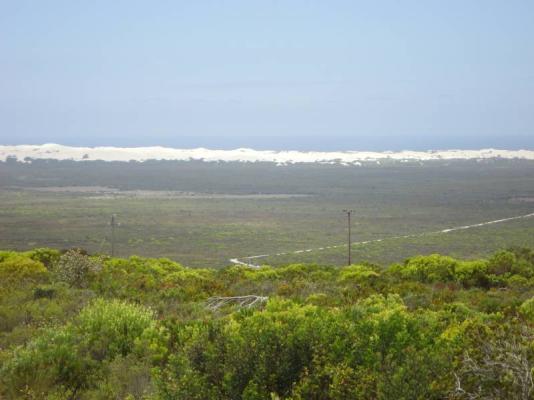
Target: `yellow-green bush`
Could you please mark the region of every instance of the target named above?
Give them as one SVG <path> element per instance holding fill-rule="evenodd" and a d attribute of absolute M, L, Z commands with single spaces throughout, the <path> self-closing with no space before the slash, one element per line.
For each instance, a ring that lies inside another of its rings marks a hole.
<path fill-rule="evenodd" d="M 4 284 L 8 282 L 13 283 L 13 282 L 20 283 L 25 281 L 40 282 L 46 280 L 48 272 L 44 265 L 40 262 L 20 254 L 12 254 L 4 257 L 0 264 L 0 281 Z"/>

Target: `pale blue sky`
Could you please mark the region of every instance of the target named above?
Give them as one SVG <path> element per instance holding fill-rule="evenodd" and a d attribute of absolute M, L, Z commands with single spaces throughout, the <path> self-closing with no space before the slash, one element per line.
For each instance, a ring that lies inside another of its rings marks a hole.
<path fill-rule="evenodd" d="M 56 142 L 73 145 L 165 145 L 174 147 L 331 149 L 379 150 L 465 147 L 534 148 L 534 1 L 499 0 L 383 1 L 199 1 L 92 1 L 0 0 L 0 144 Z"/>

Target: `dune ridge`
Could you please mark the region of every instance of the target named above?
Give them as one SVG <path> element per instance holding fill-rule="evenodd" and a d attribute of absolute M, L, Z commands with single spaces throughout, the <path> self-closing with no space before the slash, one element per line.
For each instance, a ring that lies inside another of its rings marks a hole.
<path fill-rule="evenodd" d="M 157 146 L 147 147 L 74 147 L 50 143 L 39 145 L 0 145 L 0 161 L 5 161 L 9 158 L 15 158 L 22 162 L 34 159 L 46 159 L 84 161 L 88 160 L 115 161 L 175 160 L 179 161 L 198 160 L 209 162 L 271 162 L 279 164 L 312 163 L 319 163 L 359 165 L 363 162 L 386 160 L 409 161 L 451 160 L 472 159 L 480 160 L 489 159 L 517 159 L 534 160 L 534 150 L 504 150 L 500 149 L 460 150 L 398 151 L 394 152 L 350 151 L 321 152 L 315 151 L 285 151 L 257 150 L 246 148 L 240 148 L 232 150 L 219 150 L 202 148 L 184 149 Z"/>

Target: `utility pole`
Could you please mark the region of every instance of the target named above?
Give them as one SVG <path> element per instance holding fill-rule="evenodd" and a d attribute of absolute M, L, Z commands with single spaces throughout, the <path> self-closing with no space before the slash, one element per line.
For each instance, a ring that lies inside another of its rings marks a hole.
<path fill-rule="evenodd" d="M 117 224 L 116 223 L 116 215 L 114 214 L 112 214 L 111 219 L 111 256 L 114 257 L 115 253 L 115 228 Z"/>
<path fill-rule="evenodd" d="M 353 210 L 343 210 L 343 212 L 347 214 L 348 232 L 348 264 L 346 265 L 351 265 L 351 242 L 351 215 L 353 212 Z"/>

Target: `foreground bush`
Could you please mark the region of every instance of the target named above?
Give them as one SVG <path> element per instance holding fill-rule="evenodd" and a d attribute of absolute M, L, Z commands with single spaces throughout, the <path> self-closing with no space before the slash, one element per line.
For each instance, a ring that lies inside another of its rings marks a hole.
<path fill-rule="evenodd" d="M 410 314 L 398 296 L 374 296 L 343 312 L 329 312 L 314 306 L 301 306 L 285 301 L 271 301 L 263 312 L 244 312 L 236 314 L 225 323 L 219 322 L 180 324 L 171 328 L 179 346 L 169 358 L 168 365 L 159 369 L 157 382 L 161 399 L 267 399 L 274 395 L 283 398 L 306 399 L 346 399 L 439 398 L 443 393 L 441 388 L 452 385 L 447 363 L 456 344 L 440 335 L 446 328 L 438 314 L 430 313 L 417 316 Z M 426 365 L 421 369 L 417 369 L 417 365 Z"/>
<path fill-rule="evenodd" d="M 67 393 L 75 394 L 94 385 L 97 377 L 103 366 L 103 362 L 112 360 L 118 356 L 126 356 L 134 350 L 136 341 L 141 337 L 144 331 L 154 326 L 153 313 L 141 306 L 133 305 L 115 300 L 107 301 L 99 299 L 88 306 L 70 323 L 63 327 L 46 329 L 36 338 L 27 344 L 14 350 L 13 355 L 4 365 L 1 370 L 2 382 L 9 396 L 15 398 L 26 390 L 31 390 L 37 397 L 44 396 L 48 388 L 58 385 Z"/>
<path fill-rule="evenodd" d="M 238 265 L 219 270 L 188 268 L 170 260 L 135 257 L 124 259 L 91 257 L 77 251 L 64 254 L 46 248 L 25 252 L 0 252 L 0 389 L 1 399 L 96 400 L 249 399 L 382 399 L 529 399 L 533 397 L 534 341 L 534 253 L 527 249 L 512 249 L 498 253 L 485 260 L 460 260 L 440 255 L 417 256 L 387 269 L 364 263 L 341 268 L 300 264 L 252 269 Z M 224 301 L 220 307 L 208 307 L 210 297 L 221 298 L 255 295 L 268 300 L 248 307 L 246 303 Z"/>

